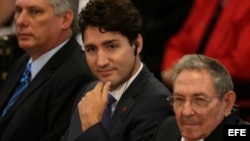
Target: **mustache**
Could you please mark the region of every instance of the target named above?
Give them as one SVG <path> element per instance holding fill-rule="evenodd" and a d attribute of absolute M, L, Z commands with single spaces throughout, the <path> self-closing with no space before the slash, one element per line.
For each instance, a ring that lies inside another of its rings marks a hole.
<path fill-rule="evenodd" d="M 193 118 L 182 118 L 182 124 L 186 124 L 190 125 L 194 124 L 198 124 L 201 123 L 197 120 Z"/>

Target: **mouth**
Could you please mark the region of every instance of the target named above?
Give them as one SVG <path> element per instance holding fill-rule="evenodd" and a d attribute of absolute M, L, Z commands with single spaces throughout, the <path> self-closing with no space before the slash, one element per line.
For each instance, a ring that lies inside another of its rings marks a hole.
<path fill-rule="evenodd" d="M 201 123 L 196 120 L 188 119 L 190 120 L 186 119 L 183 119 L 181 124 L 184 126 L 190 127 L 199 125 Z"/>
<path fill-rule="evenodd" d="M 197 126 L 197 124 L 183 124 L 183 127 L 190 128 L 194 128 L 192 127 Z"/>
<path fill-rule="evenodd" d="M 114 70 L 109 69 L 107 70 L 98 70 L 98 73 L 103 77 L 107 77 L 111 75 L 113 71 Z"/>
<path fill-rule="evenodd" d="M 195 128 L 200 125 L 199 123 L 195 122 L 188 121 L 190 122 L 186 121 L 182 123 L 182 127 L 187 128 L 185 129 L 190 129 Z"/>
<path fill-rule="evenodd" d="M 31 36 L 31 34 L 23 33 L 18 33 L 17 35 L 19 39 L 24 40 L 25 40 Z"/>

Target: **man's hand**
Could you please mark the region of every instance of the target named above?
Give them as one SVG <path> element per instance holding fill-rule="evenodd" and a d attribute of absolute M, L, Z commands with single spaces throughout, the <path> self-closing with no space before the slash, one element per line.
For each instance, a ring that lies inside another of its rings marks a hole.
<path fill-rule="evenodd" d="M 102 82 L 98 82 L 94 89 L 86 93 L 86 94 L 81 100 L 78 104 L 79 115 L 80 117 L 82 128 L 83 131 L 86 131 L 88 128 L 101 121 L 106 107 L 108 94 L 110 89 L 111 82 L 106 82 L 105 84 Z"/>

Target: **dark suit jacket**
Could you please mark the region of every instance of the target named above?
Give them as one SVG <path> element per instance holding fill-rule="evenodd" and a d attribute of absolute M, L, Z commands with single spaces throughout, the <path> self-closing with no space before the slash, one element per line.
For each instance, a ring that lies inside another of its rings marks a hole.
<path fill-rule="evenodd" d="M 161 121 L 168 116 L 173 115 L 173 111 L 172 108 L 166 100 L 167 97 L 171 94 L 169 90 L 153 76 L 145 66 L 136 78 L 131 84 L 122 96 L 118 103 L 113 115 L 108 131 L 105 130 L 101 123 L 97 123 L 97 124 L 91 127 L 84 133 L 81 131 L 81 127 L 78 110 L 76 109 L 73 114 L 68 132 L 62 141 L 74 141 L 77 137 L 77 141 L 135 141 L 148 141 L 152 139 L 154 131 L 158 124 Z M 97 83 L 93 83 L 84 90 L 83 95 L 89 90 L 93 88 Z M 82 97 L 80 95 L 79 99 Z"/>
<path fill-rule="evenodd" d="M 82 88 L 82 86 L 92 80 L 93 80 L 93 76 L 90 72 L 85 59 L 85 55 L 81 48 L 75 40 L 73 36 L 45 65 L 31 82 L 27 89 L 23 93 L 8 112 L 6 116 L 0 119 L 0 141 L 55 141 L 60 140 L 60 137 L 64 134 L 66 129 L 67 129 L 72 111 L 72 106 L 77 95 Z M 9 75 L 0 90 L 0 113 L 3 110 L 17 85 L 22 74 L 29 59 L 29 55 L 24 54 L 15 64 L 10 71 Z"/>
<path fill-rule="evenodd" d="M 174 117 L 170 117 L 166 119 L 157 127 L 157 130 L 155 134 L 155 140 L 153 141 L 181 141 L 181 134 L 179 129 L 177 125 L 176 118 Z M 205 139 L 204 141 L 224 141 L 223 136 L 224 135 L 223 130 L 224 125 L 241 125 L 246 124 L 248 123 L 240 119 L 234 115 L 229 115 L 231 116 L 226 117 L 218 127 L 206 138 Z"/>

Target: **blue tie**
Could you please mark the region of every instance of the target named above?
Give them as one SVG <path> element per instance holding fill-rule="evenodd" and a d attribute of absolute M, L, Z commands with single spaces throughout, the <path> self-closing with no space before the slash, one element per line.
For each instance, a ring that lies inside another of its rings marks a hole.
<path fill-rule="evenodd" d="M 26 67 L 26 68 L 20 80 L 19 86 L 17 88 L 15 92 L 10 99 L 7 105 L 4 109 L 1 116 L 4 117 L 9 109 L 13 106 L 15 102 L 20 95 L 27 87 L 29 83 L 31 76 L 31 64 L 28 64 Z"/>
<path fill-rule="evenodd" d="M 107 129 L 108 125 L 109 126 L 111 119 L 112 109 L 112 105 L 116 100 L 110 93 L 108 96 L 108 100 L 106 109 L 103 116 L 102 123 L 105 129 Z"/>

